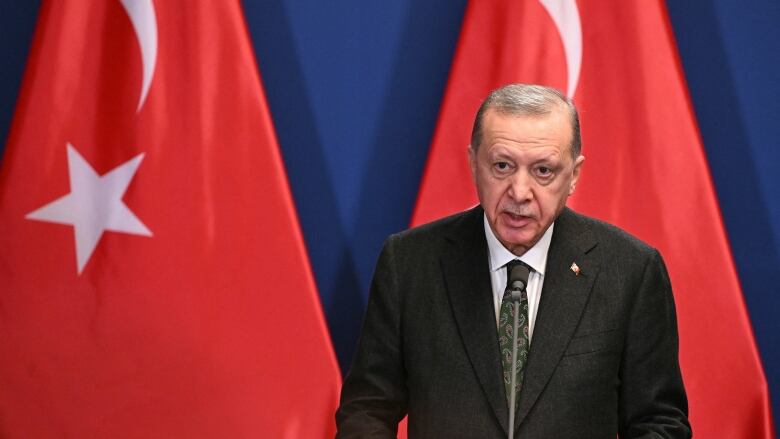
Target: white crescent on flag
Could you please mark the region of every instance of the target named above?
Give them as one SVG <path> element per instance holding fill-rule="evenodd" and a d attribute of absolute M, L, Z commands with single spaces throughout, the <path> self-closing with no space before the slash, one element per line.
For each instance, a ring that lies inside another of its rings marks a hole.
<path fill-rule="evenodd" d="M 567 68 L 567 96 L 571 98 L 575 93 L 578 82 L 580 72 L 582 57 L 582 35 L 579 11 L 577 5 L 576 0 L 540 0 L 541 3 L 551 17 L 557 28 L 560 35 L 565 53 Z"/>
<path fill-rule="evenodd" d="M 136 112 L 141 110 L 147 96 L 155 70 L 158 44 L 158 38 L 156 17 L 154 5 L 152 0 L 120 0 L 132 23 L 136 34 L 141 52 L 143 65 L 142 88 Z"/>

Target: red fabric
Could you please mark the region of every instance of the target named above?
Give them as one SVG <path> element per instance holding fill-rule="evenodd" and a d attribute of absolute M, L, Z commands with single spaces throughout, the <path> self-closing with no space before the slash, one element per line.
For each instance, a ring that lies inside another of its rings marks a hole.
<path fill-rule="evenodd" d="M 142 438 L 158 437 L 291 438 L 332 438 L 340 377 L 317 295 L 239 1 L 155 1 L 159 49 L 148 99 L 137 113 L 142 81 L 141 50 L 129 16 L 119 1 L 93 2 L 44 0 L 0 176 L 0 436 L 10 438 L 79 437 Z M 77 271 L 73 226 L 24 219 L 27 214 L 70 192 L 66 144 L 70 143 L 101 176 L 143 152 L 144 157 L 122 200 L 152 233 L 151 237 L 105 231 L 80 275 Z"/>
<path fill-rule="evenodd" d="M 618 225 L 660 249 L 667 263 L 675 292 L 681 342 L 680 358 L 690 405 L 690 417 L 696 437 L 774 438 L 767 387 L 722 221 L 664 4 L 657 2 L 579 2 L 582 37 L 582 68 L 574 97 L 580 110 L 585 160 L 582 177 L 569 204 L 577 210 Z M 538 1 L 504 1 L 469 3 L 412 223 L 416 225 L 477 204 L 466 153 L 473 118 L 480 101 L 493 89 L 510 82 L 540 83 L 567 90 L 565 49 L 554 21 Z"/>

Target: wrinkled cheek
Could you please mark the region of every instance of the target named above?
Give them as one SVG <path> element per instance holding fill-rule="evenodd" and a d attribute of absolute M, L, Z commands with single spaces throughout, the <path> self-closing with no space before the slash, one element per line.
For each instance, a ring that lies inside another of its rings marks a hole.
<path fill-rule="evenodd" d="M 479 199 L 481 204 L 486 212 L 494 218 L 498 215 L 503 198 L 503 194 L 494 188 L 490 188 L 482 190 L 478 190 Z"/>

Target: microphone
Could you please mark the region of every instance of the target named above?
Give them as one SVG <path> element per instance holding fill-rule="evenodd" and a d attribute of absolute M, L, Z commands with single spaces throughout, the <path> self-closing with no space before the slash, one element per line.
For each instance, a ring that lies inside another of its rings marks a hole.
<path fill-rule="evenodd" d="M 519 262 L 518 264 L 510 264 L 508 267 L 508 280 L 507 282 L 514 308 L 513 342 L 512 353 L 512 362 L 511 383 L 509 413 L 509 419 L 508 438 L 513 439 L 514 435 L 514 427 L 516 407 L 517 357 L 518 344 L 520 301 L 527 298 L 526 288 L 530 271 L 528 266 Z"/>
<path fill-rule="evenodd" d="M 524 293 L 525 291 L 530 273 L 529 267 L 524 264 L 511 264 L 508 274 L 508 284 L 510 288 L 510 292 L 512 296 L 512 300 L 516 301 L 521 300 L 523 291 Z"/>

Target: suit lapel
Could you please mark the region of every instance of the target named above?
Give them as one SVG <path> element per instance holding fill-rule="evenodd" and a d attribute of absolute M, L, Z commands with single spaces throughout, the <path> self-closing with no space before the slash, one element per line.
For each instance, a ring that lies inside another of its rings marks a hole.
<path fill-rule="evenodd" d="M 545 277 L 524 377 L 524 382 L 519 401 L 516 426 L 522 423 L 550 379 L 578 325 L 583 311 L 587 303 L 596 276 L 599 270 L 599 262 L 595 256 L 588 253 L 596 244 L 587 227 L 581 224 L 576 215 L 567 208 L 556 221 L 549 251 Z M 578 275 L 571 269 L 572 263 L 576 263 L 580 270 Z"/>
<path fill-rule="evenodd" d="M 502 371 L 495 320 L 495 313 L 490 280 L 487 247 L 483 227 L 483 211 L 478 206 L 455 223 L 447 238 L 450 249 L 444 252 L 441 262 L 447 289 L 456 323 L 467 354 L 487 399 L 492 407 L 499 422 L 506 432 L 508 427 L 508 418 L 506 398 L 501 375 Z"/>

